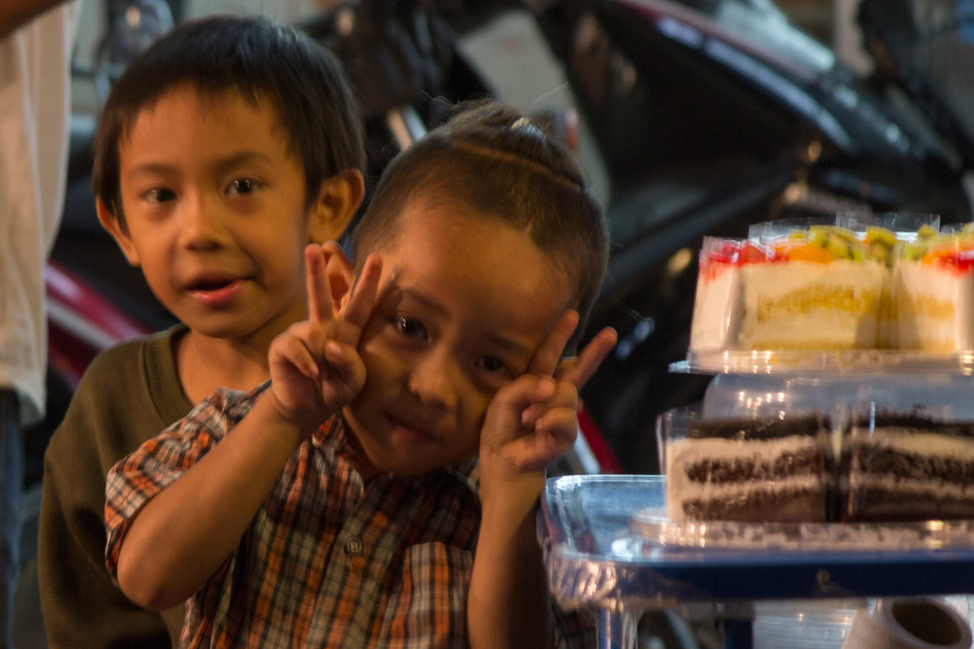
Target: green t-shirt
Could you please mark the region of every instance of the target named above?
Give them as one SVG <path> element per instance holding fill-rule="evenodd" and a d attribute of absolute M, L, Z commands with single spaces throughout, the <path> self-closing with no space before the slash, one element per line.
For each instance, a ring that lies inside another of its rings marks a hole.
<path fill-rule="evenodd" d="M 175 341 L 188 330 L 182 324 L 164 332 L 122 343 L 99 354 L 86 371 L 62 423 L 53 436 L 45 456 L 39 538 L 39 572 L 41 603 L 50 647 L 122 648 L 176 647 L 183 620 L 183 607 L 161 613 L 145 610 L 130 602 L 113 583 L 105 566 L 106 533 L 104 523 L 105 478 L 112 465 L 189 413 L 193 407 L 181 389 L 174 359 Z"/>

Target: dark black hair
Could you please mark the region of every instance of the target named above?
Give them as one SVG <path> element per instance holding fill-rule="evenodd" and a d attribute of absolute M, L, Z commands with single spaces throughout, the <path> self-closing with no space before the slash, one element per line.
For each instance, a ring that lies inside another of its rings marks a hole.
<path fill-rule="evenodd" d="M 306 206 L 314 204 L 323 181 L 347 168 L 364 168 L 364 148 L 361 122 L 353 95 L 338 59 L 303 33 L 259 16 L 218 16 L 181 24 L 132 61 L 113 87 L 105 106 L 96 135 L 92 190 L 125 226 L 120 196 L 119 146 L 138 114 L 172 89 L 185 84 L 195 88 L 202 95 L 217 100 L 227 92 L 236 91 L 253 104 L 268 99 L 276 110 L 279 124 L 286 135 L 289 153 L 299 159 L 305 172 Z"/>
<path fill-rule="evenodd" d="M 464 106 L 448 123 L 430 132 L 396 157 L 382 175 L 368 208 L 352 233 L 352 247 L 359 265 L 370 252 L 379 250 L 398 234 L 398 217 L 409 202 L 416 199 L 453 201 L 528 234 L 540 250 L 551 257 L 575 284 L 574 294 L 581 319 L 570 347 L 578 342 L 607 270 L 609 243 L 606 221 L 593 195 L 587 189 L 572 151 L 508 105 L 493 101 Z"/>

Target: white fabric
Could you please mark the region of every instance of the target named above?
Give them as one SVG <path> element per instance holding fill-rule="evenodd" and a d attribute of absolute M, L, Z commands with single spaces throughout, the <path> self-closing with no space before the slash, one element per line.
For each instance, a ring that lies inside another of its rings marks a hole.
<path fill-rule="evenodd" d="M 65 190 L 70 110 L 70 80 L 69 61 L 80 11 L 79 0 L 75 0 L 48 11 L 0 42 L 0 387 L 14 387 L 21 396 L 21 421 L 25 426 L 40 419 L 44 412 L 47 327 L 44 306 L 43 270 L 60 221 Z"/>

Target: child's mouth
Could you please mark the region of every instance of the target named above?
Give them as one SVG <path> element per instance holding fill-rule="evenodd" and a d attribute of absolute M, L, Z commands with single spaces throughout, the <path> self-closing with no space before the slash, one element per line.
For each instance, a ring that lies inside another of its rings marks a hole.
<path fill-rule="evenodd" d="M 208 278 L 193 283 L 189 288 L 190 293 L 199 301 L 205 305 L 211 307 L 225 306 L 235 299 L 243 283 L 241 278 Z"/>
<path fill-rule="evenodd" d="M 392 419 L 391 423 L 393 427 L 391 433 L 394 436 L 405 442 L 413 444 L 422 443 L 427 443 L 434 441 L 434 437 L 421 429 L 415 428 L 397 419 Z"/>

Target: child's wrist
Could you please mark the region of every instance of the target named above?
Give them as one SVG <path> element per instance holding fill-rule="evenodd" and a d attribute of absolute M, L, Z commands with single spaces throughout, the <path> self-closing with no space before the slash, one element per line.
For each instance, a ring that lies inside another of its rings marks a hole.
<path fill-rule="evenodd" d="M 297 413 L 283 405 L 273 390 L 267 390 L 263 395 L 261 401 L 265 401 L 274 425 L 293 432 L 295 436 L 295 444 L 309 438 L 327 417 L 309 413 Z"/>
<path fill-rule="evenodd" d="M 520 473 L 496 479 L 481 474 L 480 486 L 482 503 L 485 513 L 488 509 L 495 508 L 506 511 L 511 509 L 520 510 L 527 506 L 536 504 L 544 488 L 545 482 L 545 476 L 543 472 L 533 472 L 529 473 Z"/>

